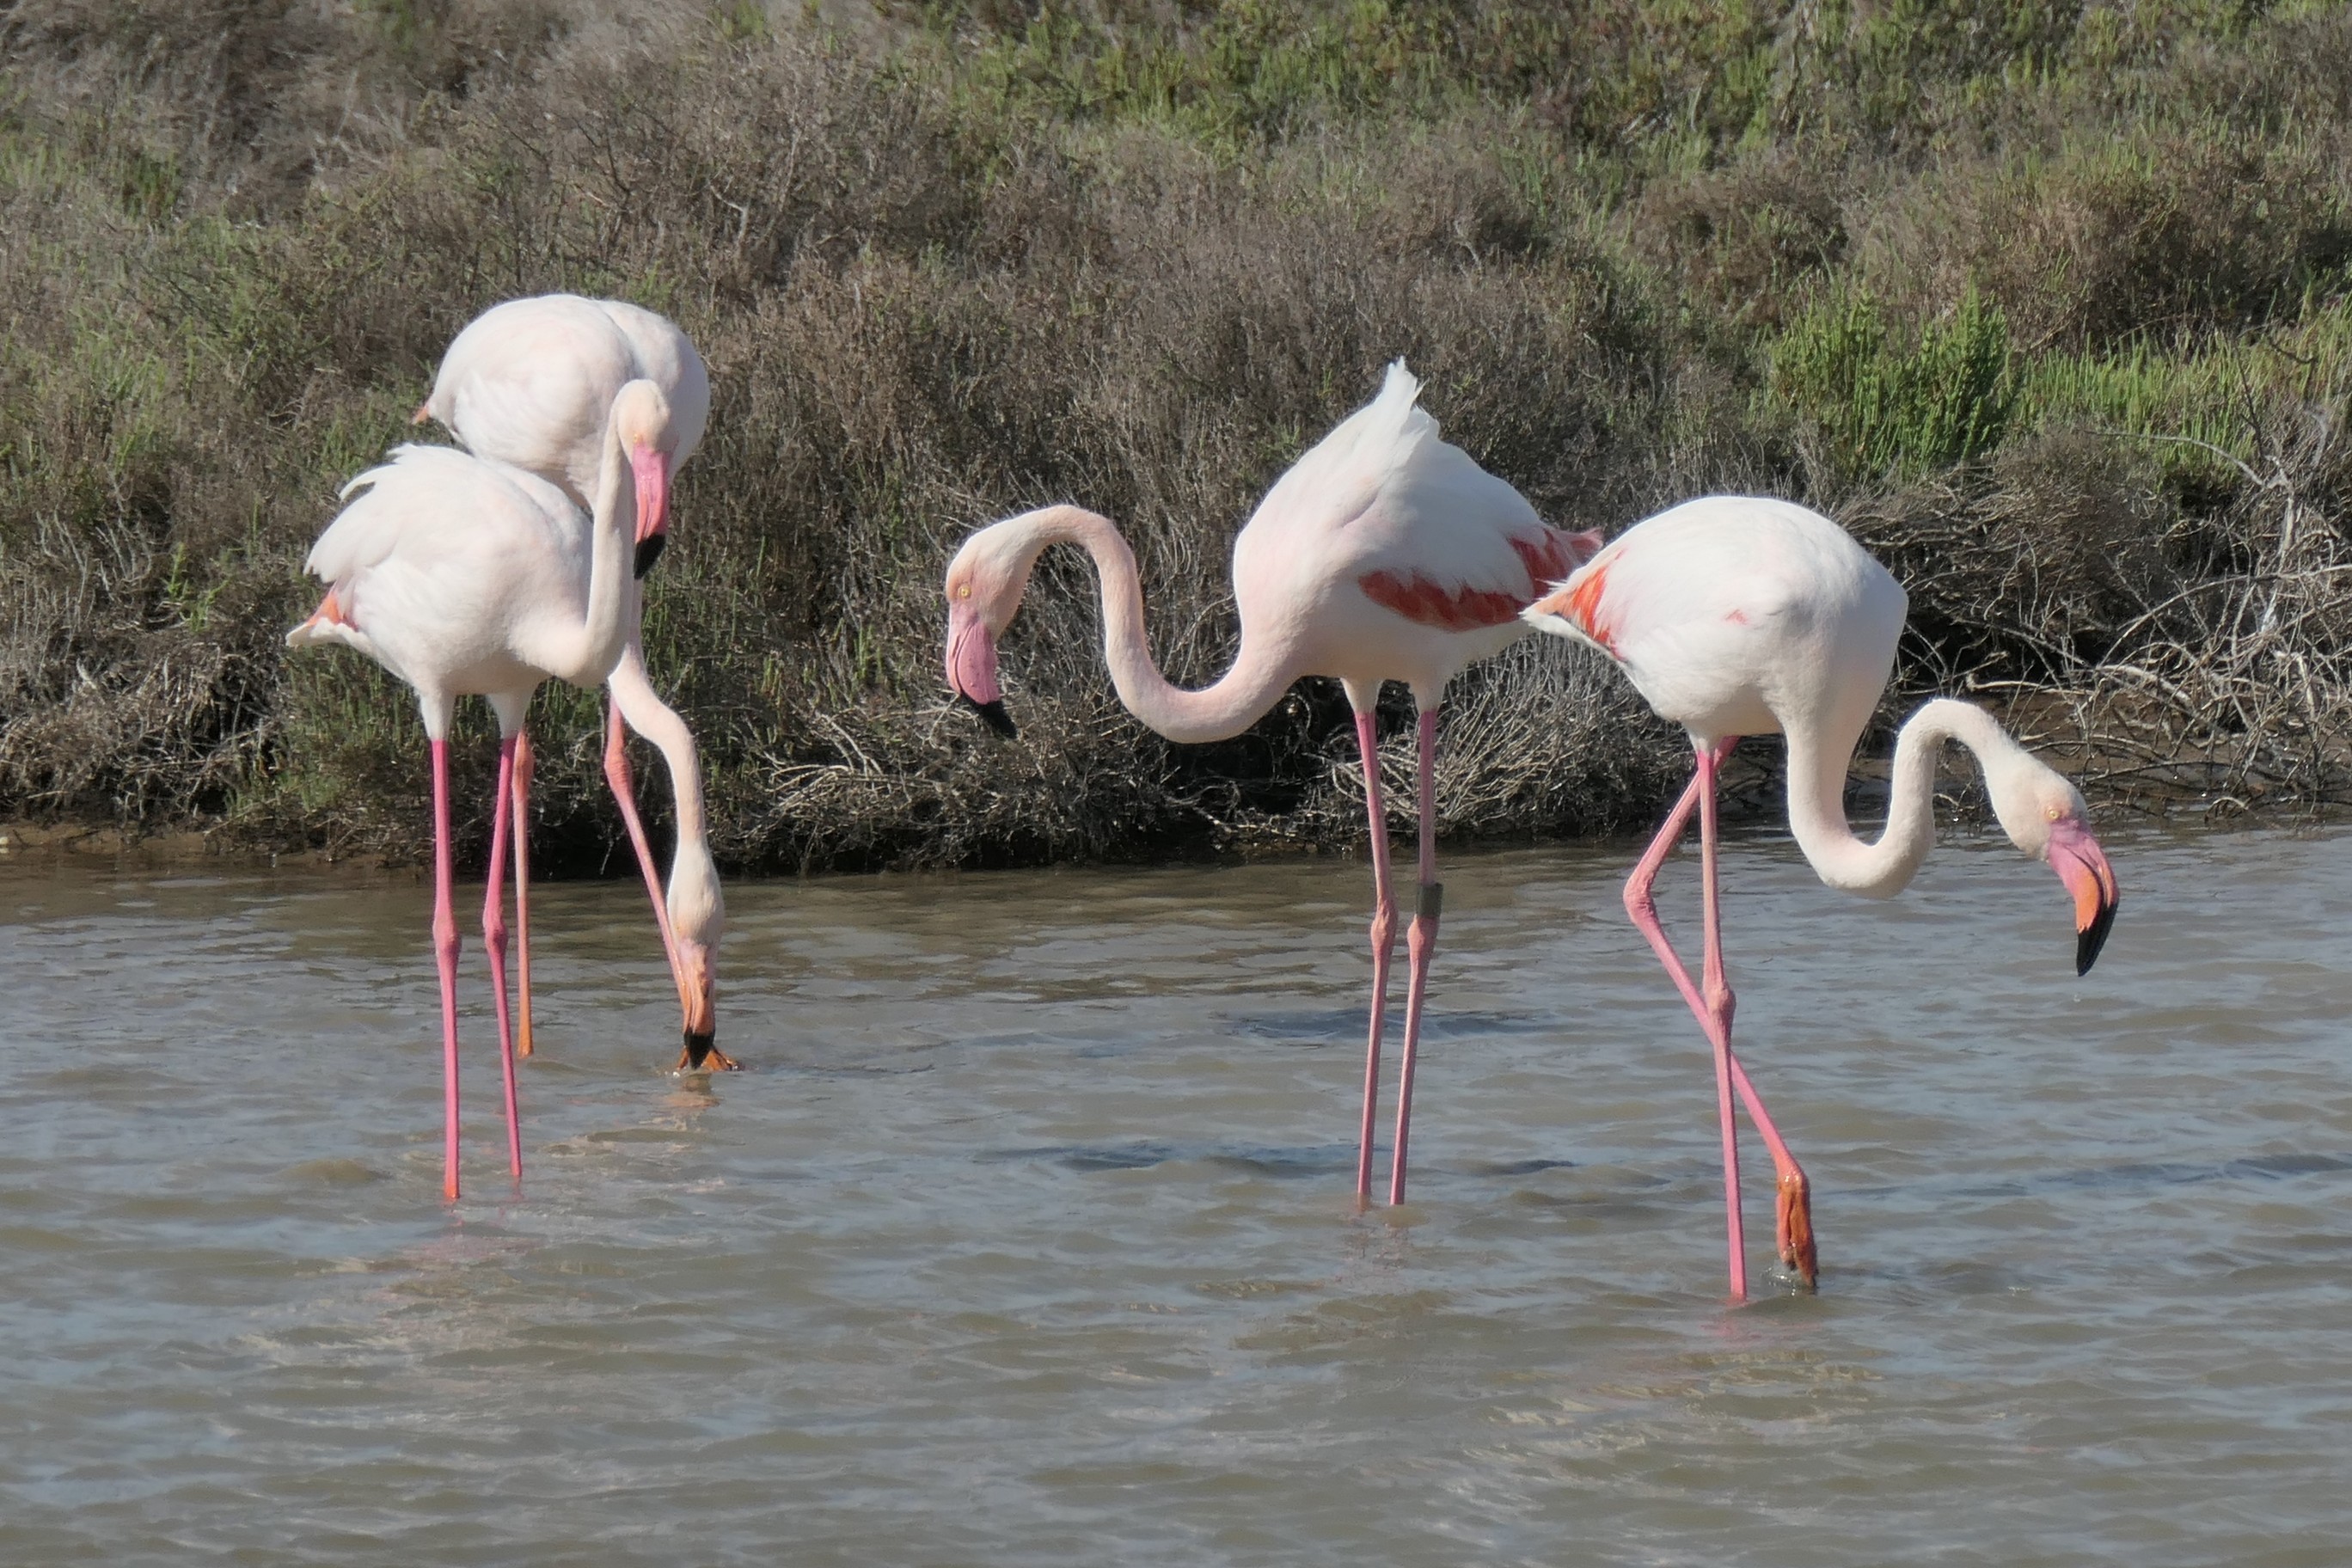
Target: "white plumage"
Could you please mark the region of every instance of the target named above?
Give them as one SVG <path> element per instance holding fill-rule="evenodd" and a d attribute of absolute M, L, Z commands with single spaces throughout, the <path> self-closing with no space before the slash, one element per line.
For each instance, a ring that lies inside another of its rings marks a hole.
<path fill-rule="evenodd" d="M 406 445 L 344 488 L 345 507 L 315 544 L 307 564 L 328 586 L 318 609 L 287 636 L 293 647 L 341 642 L 374 658 L 415 690 L 427 736 L 433 779 L 436 891 L 433 935 L 441 982 L 445 1062 L 445 1193 L 458 1195 L 456 926 L 452 914 L 446 738 L 458 696 L 486 696 L 499 718 L 502 742 L 484 930 L 496 989 L 511 1166 L 520 1180 L 521 1165 L 499 878 L 514 793 L 519 731 L 532 692 L 549 677 L 593 687 L 611 675 L 635 619 L 632 573 L 639 483 L 629 454 L 666 451 L 669 411 L 657 387 L 637 380 L 620 388 L 605 418 L 589 519 L 554 484 L 506 464 L 446 448 Z"/>
<path fill-rule="evenodd" d="M 707 369 L 688 337 L 667 318 L 627 302 L 556 294 L 506 301 L 483 313 L 461 331 L 445 354 L 433 391 L 415 417 L 438 419 L 475 453 L 538 474 L 581 500 L 593 480 L 606 411 L 619 385 L 640 377 L 660 387 L 672 409 L 671 445 L 648 479 L 650 507 L 666 518 L 669 479 L 696 451 L 707 426 L 710 395 Z M 697 751 L 689 728 L 656 693 L 644 667 L 640 630 L 634 601 L 625 648 L 612 674 L 605 769 L 648 888 L 684 1014 L 681 1067 L 736 1065 L 715 1047 L 715 951 L 724 931 L 724 906 L 705 830 Z M 659 747 L 669 773 L 677 808 L 677 842 L 667 894 L 636 810 L 621 721 Z M 522 1050 L 532 1049 L 528 913 L 520 915 Z M 526 834 L 516 842 L 519 908 L 528 881 Z"/>
<path fill-rule="evenodd" d="M 1407 682 L 1418 706 L 1420 843 L 1417 911 L 1407 934 L 1411 966 L 1391 1189 L 1391 1202 L 1402 1201 L 1412 1089 L 1428 963 L 1440 914 L 1435 869 L 1434 762 L 1437 708 L 1453 676 L 1525 635 L 1518 611 L 1599 546 L 1599 536 L 1550 529 L 1513 488 L 1442 439 L 1437 422 L 1416 405 L 1421 385 L 1400 360 L 1389 366 L 1379 395 L 1339 423 L 1277 479 L 1234 541 L 1233 589 L 1242 631 L 1234 666 L 1214 684 L 1194 691 L 1172 687 L 1153 662 L 1143 627 L 1141 589 L 1133 554 L 1109 521 L 1074 506 L 1050 507 L 989 525 L 968 539 L 949 569 L 946 664 L 950 686 L 1004 734 L 1013 731 L 998 687 L 996 641 L 1015 615 L 1037 558 L 1051 543 L 1075 542 L 1090 552 L 1101 577 L 1107 662 L 1120 699 L 1143 723 L 1176 742 L 1209 742 L 1234 735 L 1258 720 L 1300 676 L 1338 677 L 1356 714 L 1370 826 L 1376 904 L 1371 933 L 1374 970 L 1358 1174 L 1359 1194 L 1369 1194 L 1386 984 L 1397 915 L 1390 878 L 1373 711 L 1384 680 Z"/>
<path fill-rule="evenodd" d="M 649 380 L 661 389 L 672 410 L 673 466 L 682 466 L 698 448 L 707 426 L 710 396 L 707 369 L 689 339 L 668 320 L 631 303 L 557 294 L 508 300 L 484 312 L 463 330 L 446 351 L 432 393 L 417 414 L 442 422 L 470 451 L 548 477 L 585 507 L 595 476 L 603 421 L 621 386 L 633 380 Z"/>
<path fill-rule="evenodd" d="M 1682 504 L 1633 526 L 1524 613 L 1531 625 L 1593 646 L 1613 659 L 1658 713 L 1687 730 L 1697 759 L 1692 782 L 1626 885 L 1625 905 L 1698 1020 L 1716 1053 L 1732 1292 L 1746 1293 L 1733 1094 L 1742 1099 L 1779 1171 L 1776 1241 L 1783 1260 L 1811 1284 L 1816 1267 L 1808 1183 L 1730 1047 L 1734 1004 L 1720 942 L 1716 799 L 1718 767 L 1742 735 L 1785 733 L 1787 798 L 1792 837 L 1825 884 L 1870 897 L 1890 897 L 1908 884 L 1933 843 L 1936 762 L 1945 742 L 1957 740 L 1977 756 L 2001 826 L 2020 849 L 2051 865 L 2075 902 L 2077 973 L 2088 970 L 2107 936 L 2119 899 L 2114 873 L 2086 824 L 2084 800 L 2073 784 L 2025 750 L 1980 708 L 1947 699 L 1927 702 L 1898 732 L 1888 794 L 1888 825 L 1875 842 L 1864 842 L 1851 828 L 1843 800 L 1853 749 L 1869 725 L 1892 669 L 1908 602 L 1893 575 L 1832 521 L 1794 503 L 1756 497 L 1710 497 Z M 1652 885 L 1695 810 L 1700 816 L 1705 920 L 1702 978 L 1694 982 L 1658 921 Z"/>

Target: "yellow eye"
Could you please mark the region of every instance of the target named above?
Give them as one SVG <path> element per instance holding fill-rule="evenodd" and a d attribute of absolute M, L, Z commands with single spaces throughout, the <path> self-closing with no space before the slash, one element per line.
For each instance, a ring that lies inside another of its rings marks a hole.
<path fill-rule="evenodd" d="M 971 588 L 968 583 L 958 586 L 957 592 L 958 597 L 966 598 L 971 597 Z"/>
<path fill-rule="evenodd" d="M 2062 808 L 2053 805 L 2045 809 L 2045 818 L 2053 823 L 2060 820 L 2063 814 Z"/>

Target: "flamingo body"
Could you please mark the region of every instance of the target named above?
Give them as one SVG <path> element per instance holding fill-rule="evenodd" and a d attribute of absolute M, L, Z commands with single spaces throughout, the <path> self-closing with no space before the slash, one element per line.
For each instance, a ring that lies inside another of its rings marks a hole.
<path fill-rule="evenodd" d="M 1793 503 L 1752 498 L 1711 497 L 1682 504 L 1630 529 L 1567 578 L 1563 601 L 1535 624 L 1583 640 L 1612 657 L 1653 709 L 1705 744 L 1724 737 L 1800 731 L 1860 737 L 1890 676 L 1907 609 L 1907 595 L 1886 569 L 1828 519 Z"/>
<path fill-rule="evenodd" d="M 670 462 L 680 466 L 695 453 L 707 426 L 710 395 L 707 369 L 689 339 L 667 319 L 631 303 L 556 294 L 505 301 L 477 317 L 452 341 L 418 417 L 437 419 L 474 453 L 545 476 L 564 488 L 576 504 L 585 507 L 596 476 L 605 416 L 621 386 L 635 379 L 654 382 L 671 406 L 676 446 Z"/>
<path fill-rule="evenodd" d="M 1376 400 L 1346 418 L 1276 481 L 1234 541 L 1233 582 L 1244 645 L 1258 637 L 1284 647 L 1291 677 L 1320 675 L 1374 688 L 1389 679 L 1404 682 L 1424 701 L 1435 702 L 1446 683 L 1470 664 L 1501 651 L 1524 634 L 1517 612 L 1580 559 L 1580 538 L 1547 526 L 1521 494 L 1442 438 L 1437 422 L 1416 404 L 1420 384 L 1399 363 L 1391 366 Z"/>
<path fill-rule="evenodd" d="M 359 649 L 419 691 L 446 698 L 527 693 L 551 675 L 603 679 L 577 667 L 560 644 L 585 617 L 592 541 L 585 521 L 562 490 L 530 472 L 447 448 L 411 444 L 394 448 L 389 461 L 357 477 L 341 492 L 350 503 L 315 543 L 305 569 L 328 584 L 332 615 L 307 621 L 289 635 L 291 647 L 337 641 Z M 617 647 L 588 649 L 591 664 L 618 658 Z"/>

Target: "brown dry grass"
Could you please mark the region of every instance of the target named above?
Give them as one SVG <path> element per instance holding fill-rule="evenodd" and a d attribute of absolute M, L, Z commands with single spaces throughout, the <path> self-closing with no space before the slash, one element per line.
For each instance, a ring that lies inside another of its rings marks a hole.
<path fill-rule="evenodd" d="M 2345 401 L 2344 360 L 2325 358 L 2346 290 L 2348 100 L 2325 63 L 2352 51 L 2352 21 L 1978 7 L 1949 26 L 1858 15 L 1832 37 L 1810 7 L 1714 17 L 1664 4 L 1320 4 L 849 8 L 402 4 L 23 4 L 0 14 L 0 279 L 12 310 L 0 373 L 0 808 L 360 851 L 413 848 L 424 814 L 415 728 L 404 697 L 356 659 L 282 659 L 277 637 L 305 605 L 298 564 L 342 479 L 397 437 L 446 337 L 496 299 L 558 288 L 634 297 L 677 317 L 712 363 L 718 400 L 648 610 L 652 668 L 704 739 L 720 854 L 734 866 L 787 868 L 1146 857 L 1357 838 L 1350 740 L 1338 692 L 1309 682 L 1235 742 L 1172 749 L 1132 725 L 1108 692 L 1084 563 L 1051 562 L 1004 653 L 1024 736 L 999 747 L 941 700 L 938 574 L 969 527 L 1033 503 L 1077 499 L 1120 520 L 1141 558 L 1161 660 L 1179 679 L 1212 676 L 1231 653 L 1223 565 L 1231 535 L 1269 479 L 1405 354 L 1448 433 L 1563 524 L 1611 528 L 1707 489 L 1797 493 L 1849 519 L 1911 582 L 1918 618 L 1893 708 L 1928 685 L 2046 695 L 2134 790 L 2164 773 L 2242 798 L 2336 799 L 2347 637 L 2329 595 L 2347 510 L 2340 446 L 2293 435 Z M 1861 471 L 1822 434 L 1849 426 L 1774 393 L 1774 353 L 1833 285 L 1879 300 L 1895 356 L 1975 288 L 2002 310 L 2019 385 L 2063 355 L 2098 397 L 2125 397 L 2102 354 L 2136 353 L 2164 420 L 2023 396 L 1995 446 L 1949 465 Z M 1604 830 L 1643 821 L 1681 773 L 1680 747 L 1609 676 L 1566 649 L 1527 645 L 1464 682 L 1448 719 L 1447 829 L 1504 836 Z M 615 842 L 585 699 L 550 693 L 541 798 L 550 862 L 601 864 Z M 2258 635 L 2244 619 L 2273 577 L 2298 584 Z M 467 800 L 485 792 L 488 747 L 468 747 Z"/>

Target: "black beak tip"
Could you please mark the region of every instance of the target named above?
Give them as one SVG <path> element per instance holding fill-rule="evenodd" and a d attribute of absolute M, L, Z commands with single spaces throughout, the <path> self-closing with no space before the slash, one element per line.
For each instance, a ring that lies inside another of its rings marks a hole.
<path fill-rule="evenodd" d="M 2077 977 L 2086 974 L 2098 958 L 2111 931 L 2119 904 L 2119 900 L 2106 903 L 2100 909 L 2091 924 L 2078 934 Z"/>
<path fill-rule="evenodd" d="M 715 1047 L 715 1033 L 683 1032 L 683 1045 L 689 1070 L 700 1070 Z"/>
<path fill-rule="evenodd" d="M 638 541 L 635 549 L 634 570 L 635 577 L 641 580 L 646 575 L 660 557 L 666 546 L 667 533 L 655 533 Z"/>
<path fill-rule="evenodd" d="M 1006 740 L 1016 739 L 1018 732 L 1017 726 L 1006 710 L 1002 698 L 984 703 L 976 702 L 967 696 L 961 699 L 974 710 L 995 734 Z"/>

